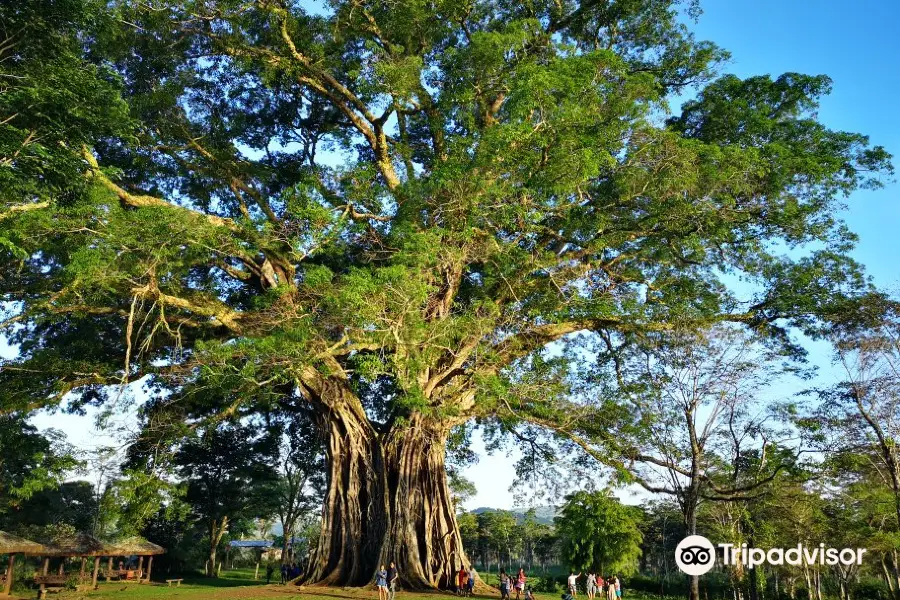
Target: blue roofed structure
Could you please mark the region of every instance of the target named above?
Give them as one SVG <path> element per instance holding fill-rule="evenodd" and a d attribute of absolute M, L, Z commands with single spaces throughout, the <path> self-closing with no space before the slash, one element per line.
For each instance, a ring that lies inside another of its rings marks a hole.
<path fill-rule="evenodd" d="M 233 548 L 270 548 L 274 546 L 274 542 L 267 540 L 233 540 L 229 542 L 229 546 Z"/>

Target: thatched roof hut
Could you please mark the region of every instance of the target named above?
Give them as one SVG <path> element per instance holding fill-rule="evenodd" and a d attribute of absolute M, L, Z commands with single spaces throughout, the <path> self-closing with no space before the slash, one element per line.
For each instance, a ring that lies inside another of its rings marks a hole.
<path fill-rule="evenodd" d="M 41 555 L 47 557 L 78 557 L 91 556 L 95 557 L 104 556 L 109 556 L 115 554 L 111 549 L 110 545 L 106 544 L 86 533 L 78 533 L 71 536 L 62 536 L 52 540 L 52 542 L 45 545 L 45 548 Z"/>
<path fill-rule="evenodd" d="M 40 544 L 2 531 L 0 531 L 0 554 L 20 554 L 39 555 L 44 551 L 44 547 Z"/>
<path fill-rule="evenodd" d="M 162 547 L 138 536 L 134 536 L 112 544 L 110 546 L 111 554 L 117 556 L 128 556 L 132 555 L 139 556 L 150 556 L 163 554 L 167 551 Z"/>

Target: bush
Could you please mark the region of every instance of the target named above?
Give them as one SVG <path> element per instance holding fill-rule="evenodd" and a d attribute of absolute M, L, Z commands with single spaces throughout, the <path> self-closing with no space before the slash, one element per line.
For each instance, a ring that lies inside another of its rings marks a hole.
<path fill-rule="evenodd" d="M 555 577 L 549 575 L 539 578 L 533 585 L 533 591 L 547 593 L 556 593 L 565 589 L 566 585 L 566 581 L 564 577 Z"/>
<path fill-rule="evenodd" d="M 77 590 L 78 586 L 81 582 L 80 574 L 71 573 L 66 579 L 64 586 L 65 589 L 71 591 Z"/>
<path fill-rule="evenodd" d="M 689 579 L 682 575 L 675 575 L 667 579 L 640 575 L 636 575 L 622 580 L 623 590 L 632 590 L 659 597 L 663 596 L 686 597 L 689 591 Z M 732 596 L 731 582 L 727 574 L 714 571 L 701 578 L 700 589 L 701 597 L 716 598 L 728 598 Z"/>
<path fill-rule="evenodd" d="M 885 583 L 881 580 L 870 578 L 863 578 L 853 588 L 852 595 L 857 600 L 888 600 L 891 596 Z"/>

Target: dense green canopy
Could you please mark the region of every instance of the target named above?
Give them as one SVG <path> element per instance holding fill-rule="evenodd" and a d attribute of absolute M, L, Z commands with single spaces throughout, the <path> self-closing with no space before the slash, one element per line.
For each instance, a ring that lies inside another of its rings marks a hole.
<path fill-rule="evenodd" d="M 31 407 L 75 389 L 92 398 L 109 384 L 169 370 L 202 353 L 207 375 L 235 388 L 270 379 L 291 382 L 304 367 L 332 363 L 372 382 L 383 374 L 402 392 L 395 397 L 409 409 L 437 408 L 442 388 L 475 389 L 511 362 L 568 334 L 587 328 L 617 333 L 667 327 L 672 321 L 731 319 L 759 327 L 816 323 L 843 310 L 866 286 L 846 253 L 853 239 L 833 213 L 839 198 L 888 168 L 886 153 L 859 135 L 832 131 L 814 119 L 815 102 L 831 85 L 825 76 L 725 77 L 712 83 L 662 128 L 658 118 L 668 92 L 706 77 L 723 52 L 693 40 L 666 3 L 627 1 L 610 10 L 590 4 L 335 3 L 324 15 L 276 2 L 169 3 L 165 9 L 118 3 L 118 31 L 100 38 L 119 70 L 140 140 L 108 137 L 127 120 L 102 68 L 83 69 L 75 32 L 100 18 L 89 4 L 65 4 L 74 14 L 43 13 L 26 1 L 3 15 L 50 37 L 50 46 L 22 33 L 14 61 L 3 66 L 25 79 L 4 94 L 5 175 L 36 189 L 6 187 L 4 297 L 16 304 L 18 329 L 9 330 L 30 370 L 3 369 L 5 402 Z M 759 286 L 751 302 L 738 302 L 722 278 L 740 272 Z M 793 259 L 778 249 L 816 241 L 813 253 Z M 76 201 L 62 192 L 85 187 L 93 182 Z M 41 146 L 25 144 L 30 131 L 44 140 Z M 63 69 L 58 87 L 46 75 Z M 84 147 L 86 163 L 72 159 Z"/>

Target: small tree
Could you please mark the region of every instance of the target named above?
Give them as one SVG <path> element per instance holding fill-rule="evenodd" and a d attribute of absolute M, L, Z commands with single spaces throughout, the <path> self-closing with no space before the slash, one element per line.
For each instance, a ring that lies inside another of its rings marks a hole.
<path fill-rule="evenodd" d="M 490 531 L 490 537 L 489 539 L 490 547 L 497 553 L 499 565 L 505 564 L 510 568 L 514 567 L 512 565 L 514 552 L 518 549 L 520 538 L 519 539 L 518 523 L 515 516 L 510 511 L 501 510 L 493 513 L 492 525 Z"/>
<path fill-rule="evenodd" d="M 643 505 L 644 515 L 641 523 L 642 539 L 642 559 L 643 565 L 642 572 L 654 575 L 664 584 L 668 582 L 670 574 L 673 570 L 677 572 L 674 561 L 675 549 L 679 541 L 686 536 L 682 512 L 674 499 L 669 497 L 662 500 L 655 500 Z"/>

